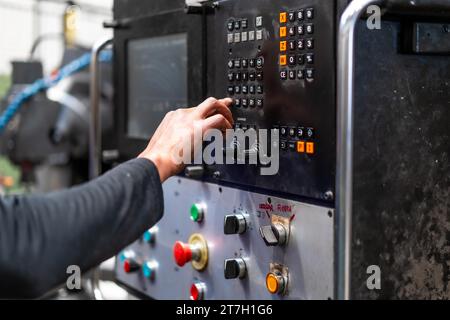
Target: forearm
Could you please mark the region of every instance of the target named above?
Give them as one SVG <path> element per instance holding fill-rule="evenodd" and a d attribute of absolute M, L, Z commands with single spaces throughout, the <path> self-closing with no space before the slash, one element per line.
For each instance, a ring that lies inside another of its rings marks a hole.
<path fill-rule="evenodd" d="M 18 197 L 2 200 L 0 206 L 0 297 L 6 294 L 20 297 L 29 295 L 36 296 L 64 282 L 67 276 L 66 270 L 69 265 L 78 265 L 84 272 L 111 256 L 136 239 L 148 228 L 153 225 L 161 218 L 163 210 L 162 190 L 159 175 L 154 165 L 146 159 L 137 159 L 120 166 L 104 176 L 88 184 L 65 191 L 42 196 Z"/>

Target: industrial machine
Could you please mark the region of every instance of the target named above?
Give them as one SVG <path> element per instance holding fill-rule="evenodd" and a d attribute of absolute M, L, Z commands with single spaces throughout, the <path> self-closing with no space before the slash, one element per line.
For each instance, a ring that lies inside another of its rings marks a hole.
<path fill-rule="evenodd" d="M 178 107 L 196 105 L 208 96 L 232 97 L 235 129 L 244 133 L 264 129 L 274 134 L 266 150 L 269 155 L 279 154 L 279 168 L 275 174 L 261 175 L 261 169 L 268 165 L 258 160 L 255 164 L 198 164 L 188 167 L 185 174 L 171 179 L 164 184 L 165 213 L 163 219 L 117 256 L 115 273 L 118 282 L 139 296 L 157 299 L 249 299 L 450 298 L 448 283 L 449 259 L 449 142 L 450 60 L 449 5 L 444 1 L 416 1 L 414 6 L 405 1 L 319 0 L 189 1 L 187 8 L 184 1 L 116 1 L 114 11 L 114 52 L 119 151 L 123 160 L 134 157 L 145 145 L 165 113 Z M 234 142 L 222 150 L 236 161 L 239 154 L 261 156 L 262 145 Z M 379 27 L 369 27 L 366 8 L 371 5 L 375 13 L 383 14 Z M 381 270 L 372 279 L 370 270 Z"/>

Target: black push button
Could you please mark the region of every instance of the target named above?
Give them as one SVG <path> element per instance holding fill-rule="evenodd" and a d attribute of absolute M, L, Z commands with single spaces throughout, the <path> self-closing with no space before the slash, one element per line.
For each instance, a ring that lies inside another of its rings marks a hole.
<path fill-rule="evenodd" d="M 303 138 L 305 134 L 305 129 L 303 127 L 299 127 L 297 130 L 297 135 L 299 138 Z"/>
<path fill-rule="evenodd" d="M 249 105 L 249 107 L 254 108 L 256 105 L 255 99 L 249 99 L 248 103 Z"/>
<path fill-rule="evenodd" d="M 287 134 L 287 128 L 285 127 L 281 127 L 280 130 L 280 135 L 282 136 L 286 136 Z"/>
<path fill-rule="evenodd" d="M 239 94 L 241 91 L 241 87 L 238 85 L 237 84 L 234 88 L 234 90 L 235 94 Z"/>
<path fill-rule="evenodd" d="M 289 136 L 293 138 L 296 136 L 297 132 L 296 133 L 296 128 L 294 127 L 290 127 L 289 130 Z"/>
<path fill-rule="evenodd" d="M 241 68 L 241 60 L 239 59 L 235 59 L 234 62 L 234 67 L 237 68 Z"/>
<path fill-rule="evenodd" d="M 248 79 L 248 72 L 243 72 L 242 75 L 242 81 L 247 81 Z"/>
<path fill-rule="evenodd" d="M 256 64 L 256 60 L 254 59 L 249 59 L 249 64 L 250 68 L 255 68 Z"/>
<path fill-rule="evenodd" d="M 256 60 L 256 67 L 258 68 L 262 68 L 264 64 L 264 58 L 262 57 L 258 57 Z"/>
<path fill-rule="evenodd" d="M 307 69 L 306 72 L 306 78 L 311 80 L 314 79 L 314 69 Z"/>
<path fill-rule="evenodd" d="M 228 63 L 228 68 L 231 69 L 234 67 L 234 61 L 233 60 L 229 60 Z"/>
<path fill-rule="evenodd" d="M 297 34 L 300 35 L 304 35 L 304 27 L 303 25 L 299 25 L 298 27 L 297 25 Z"/>
<path fill-rule="evenodd" d="M 288 75 L 289 79 L 291 80 L 295 80 L 296 78 L 296 71 L 294 70 L 289 70 Z"/>
<path fill-rule="evenodd" d="M 280 140 L 280 146 L 281 150 L 286 150 L 287 148 L 287 142 L 282 140 L 281 142 Z"/>
<path fill-rule="evenodd" d="M 314 64 L 314 54 L 307 54 L 306 57 L 306 63 L 309 64 Z"/>
<path fill-rule="evenodd" d="M 292 66 L 296 65 L 296 56 L 292 55 L 288 56 L 288 63 L 291 67 Z"/>
<path fill-rule="evenodd" d="M 239 30 L 241 26 L 241 22 L 239 21 L 235 21 L 234 24 L 234 28 L 237 30 Z"/>
<path fill-rule="evenodd" d="M 247 68 L 248 66 L 248 60 L 246 59 L 242 59 L 241 63 L 242 67 L 243 68 Z"/>
<path fill-rule="evenodd" d="M 296 28 L 294 27 L 289 27 L 288 30 L 288 35 L 292 37 L 296 35 Z"/>
<path fill-rule="evenodd" d="M 248 106 L 248 100 L 244 98 L 242 100 L 241 98 L 241 103 L 242 107 L 247 108 Z"/>
<path fill-rule="evenodd" d="M 307 39 L 306 42 L 306 47 L 309 49 L 313 49 L 314 47 L 314 39 Z"/>
<path fill-rule="evenodd" d="M 234 75 L 231 71 L 229 74 L 228 72 L 228 79 L 230 82 L 234 80 Z"/>
<path fill-rule="evenodd" d="M 256 100 L 256 106 L 259 108 L 263 108 L 263 99 L 259 98 L 257 99 Z"/>
<path fill-rule="evenodd" d="M 241 79 L 241 73 L 239 72 L 238 71 L 235 75 L 235 79 L 236 81 L 240 81 Z"/>
<path fill-rule="evenodd" d="M 288 142 L 288 149 L 291 151 L 295 151 L 297 150 L 296 143 L 297 142 Z"/>
<path fill-rule="evenodd" d="M 249 72 L 249 80 L 251 81 L 255 81 L 256 77 L 256 73 L 255 72 L 251 72 L 250 74 Z"/>
<path fill-rule="evenodd" d="M 243 19 L 241 22 L 241 25 L 242 29 L 246 29 L 248 26 L 248 21 L 247 19 Z"/>
<path fill-rule="evenodd" d="M 280 79 L 282 80 L 286 80 L 288 76 L 287 71 L 285 70 L 281 70 L 280 73 Z"/>
<path fill-rule="evenodd" d="M 241 102 L 240 99 L 235 99 L 234 102 L 234 106 L 236 107 L 240 107 L 241 106 Z"/>
<path fill-rule="evenodd" d="M 308 139 L 313 139 L 314 137 L 314 129 L 312 128 L 307 128 L 306 133 Z"/>
<path fill-rule="evenodd" d="M 313 34 L 314 32 L 314 25 L 312 24 L 307 24 L 306 27 L 306 33 L 309 34 Z"/>
<path fill-rule="evenodd" d="M 298 65 L 303 65 L 305 63 L 305 59 L 303 54 L 301 54 L 297 56 L 297 61 Z"/>
<path fill-rule="evenodd" d="M 302 70 L 298 70 L 297 73 L 297 78 L 300 79 L 304 79 L 305 77 L 305 72 L 302 68 Z"/>
<path fill-rule="evenodd" d="M 289 22 L 295 22 L 296 18 L 296 13 L 294 12 L 289 12 L 288 14 L 288 18 Z"/>
<path fill-rule="evenodd" d="M 310 8 L 306 9 L 306 18 L 309 19 L 313 19 L 314 17 L 314 10 L 313 8 Z"/>
<path fill-rule="evenodd" d="M 301 21 L 304 20 L 304 10 L 302 9 L 298 11 L 297 14 L 297 20 Z"/>
<path fill-rule="evenodd" d="M 264 92 L 263 87 L 262 85 L 258 85 L 257 88 L 257 94 L 263 94 L 263 90 Z"/>
<path fill-rule="evenodd" d="M 230 20 L 227 25 L 227 27 L 229 31 L 233 31 L 234 29 L 234 21 L 232 20 Z"/>
<path fill-rule="evenodd" d="M 288 42 L 289 51 L 290 50 L 292 51 L 296 49 L 296 42 L 292 40 Z"/>
<path fill-rule="evenodd" d="M 242 94 L 248 94 L 248 86 L 244 85 L 242 87 Z"/>
<path fill-rule="evenodd" d="M 262 81 L 263 79 L 263 72 L 261 71 L 256 73 L 256 78 L 258 81 Z"/>
<path fill-rule="evenodd" d="M 303 39 L 301 39 L 297 41 L 297 49 L 302 50 L 305 48 L 305 44 Z"/>
<path fill-rule="evenodd" d="M 229 86 L 228 89 L 228 93 L 229 95 L 233 95 L 234 93 L 234 87 L 233 86 Z"/>
<path fill-rule="evenodd" d="M 255 87 L 254 85 L 250 85 L 249 88 L 249 94 L 254 95 L 256 92 Z"/>

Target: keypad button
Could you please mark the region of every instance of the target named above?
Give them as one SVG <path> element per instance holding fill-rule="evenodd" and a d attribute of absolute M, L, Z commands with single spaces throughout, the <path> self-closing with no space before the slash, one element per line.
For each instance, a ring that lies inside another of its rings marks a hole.
<path fill-rule="evenodd" d="M 263 91 L 263 86 L 262 85 L 258 85 L 256 89 L 257 94 L 263 94 L 264 90 Z"/>
<path fill-rule="evenodd" d="M 249 80 L 251 81 L 255 81 L 256 77 L 256 76 L 255 72 L 251 72 L 250 74 L 249 72 Z"/>
<path fill-rule="evenodd" d="M 228 72 L 228 79 L 230 82 L 234 80 L 234 75 L 231 71 L 229 74 Z"/>
<path fill-rule="evenodd" d="M 234 22 L 235 21 L 232 20 L 228 21 L 227 25 L 228 31 L 233 31 L 234 29 Z"/>
<path fill-rule="evenodd" d="M 228 93 L 229 95 L 233 95 L 234 93 L 234 87 L 233 86 L 229 86 L 228 89 Z"/>
<path fill-rule="evenodd" d="M 302 68 L 301 70 L 298 70 L 297 73 L 297 78 L 300 79 L 305 79 L 305 72 Z"/>
<path fill-rule="evenodd" d="M 261 16 L 257 16 L 259 17 L 256 17 L 255 23 L 256 27 L 262 27 L 263 23 L 263 17 Z"/>
<path fill-rule="evenodd" d="M 305 43 L 303 39 L 301 39 L 297 41 L 297 49 L 302 50 L 305 48 Z"/>
<path fill-rule="evenodd" d="M 286 80 L 288 76 L 287 71 L 285 70 L 281 70 L 280 73 L 280 79 L 282 80 Z"/>
<path fill-rule="evenodd" d="M 242 81 L 248 81 L 249 76 L 248 72 L 243 72 L 242 75 Z"/>
<path fill-rule="evenodd" d="M 262 57 L 258 57 L 256 60 L 256 67 L 258 68 L 262 68 L 264 64 L 264 58 Z"/>
<path fill-rule="evenodd" d="M 246 29 L 248 26 L 248 21 L 247 19 L 243 19 L 241 22 L 241 25 L 242 29 Z"/>
<path fill-rule="evenodd" d="M 256 77 L 257 81 L 262 81 L 263 79 L 263 72 L 261 71 L 256 73 Z"/>
<path fill-rule="evenodd" d="M 244 85 L 243 85 L 241 89 L 243 90 L 241 90 L 242 94 L 248 94 L 248 86 Z"/>
<path fill-rule="evenodd" d="M 234 61 L 233 60 L 229 60 L 228 63 L 228 68 L 231 69 L 234 67 Z"/>
<path fill-rule="evenodd" d="M 234 42 L 234 35 L 231 33 L 230 32 L 227 36 L 227 40 L 228 44 L 230 44 Z"/>
<path fill-rule="evenodd" d="M 309 64 L 314 64 L 314 54 L 310 53 L 308 54 L 306 54 L 306 63 Z"/>
<path fill-rule="evenodd" d="M 305 59 L 303 54 L 299 54 L 298 56 L 297 54 L 297 62 L 299 65 L 303 65 L 305 63 Z"/>
<path fill-rule="evenodd" d="M 314 9 L 312 8 L 308 8 L 307 10 L 306 8 L 306 12 L 305 14 L 307 19 L 313 19 L 314 17 Z"/>
<path fill-rule="evenodd" d="M 304 35 L 305 31 L 304 30 L 304 25 L 301 25 L 297 26 L 297 34 L 300 35 Z"/>
<path fill-rule="evenodd" d="M 288 149 L 291 151 L 296 151 L 297 149 L 296 143 L 294 142 L 288 142 Z"/>
<path fill-rule="evenodd" d="M 236 107 L 240 107 L 241 105 L 241 100 L 238 98 L 234 100 L 234 106 Z"/>
<path fill-rule="evenodd" d="M 237 30 L 239 30 L 241 26 L 241 22 L 237 20 L 237 21 L 234 22 L 234 28 Z"/>
<path fill-rule="evenodd" d="M 246 98 L 242 98 L 244 99 L 241 99 L 241 103 L 242 107 L 247 108 L 248 106 L 248 100 Z"/>
<path fill-rule="evenodd" d="M 255 39 L 255 31 L 249 31 L 248 34 L 248 40 L 250 41 L 254 41 Z"/>
<path fill-rule="evenodd" d="M 287 13 L 285 12 L 281 12 L 279 15 L 279 22 L 283 24 L 287 22 Z"/>
<path fill-rule="evenodd" d="M 296 35 L 296 28 L 294 27 L 289 27 L 288 30 L 288 34 L 291 38 L 292 37 Z"/>
<path fill-rule="evenodd" d="M 280 55 L 279 60 L 279 65 L 281 66 L 285 66 L 287 63 L 287 56 L 285 55 Z"/>
<path fill-rule="evenodd" d="M 283 52 L 287 50 L 287 41 L 280 41 L 280 52 Z"/>
<path fill-rule="evenodd" d="M 313 80 L 314 78 L 314 69 L 307 69 L 306 72 L 306 78 L 310 80 Z"/>
<path fill-rule="evenodd" d="M 234 68 L 241 68 L 241 60 L 239 59 L 235 59 L 234 62 Z"/>
<path fill-rule="evenodd" d="M 313 49 L 314 47 L 314 39 L 306 39 L 306 47 L 309 49 Z"/>
<path fill-rule="evenodd" d="M 312 128 L 307 128 L 306 131 L 307 138 L 312 139 L 314 138 L 314 129 Z"/>
<path fill-rule="evenodd" d="M 301 21 L 304 20 L 304 13 L 305 13 L 303 9 L 302 9 L 298 11 L 297 12 L 297 20 Z"/>
<path fill-rule="evenodd" d="M 296 56 L 294 55 L 290 55 L 288 58 L 288 63 L 291 67 L 292 66 L 296 65 Z"/>
<path fill-rule="evenodd" d="M 288 14 L 288 18 L 289 22 L 295 22 L 296 18 L 296 13 L 294 12 L 289 12 Z"/>
<path fill-rule="evenodd" d="M 306 33 L 309 34 L 313 34 L 314 32 L 314 25 L 312 24 L 307 24 L 306 27 Z"/>
<path fill-rule="evenodd" d="M 248 66 L 248 59 L 242 59 L 241 62 L 242 68 L 247 68 Z"/>
<path fill-rule="evenodd" d="M 249 64 L 250 68 L 255 68 L 256 64 L 256 60 L 254 59 L 249 59 Z"/>
<path fill-rule="evenodd" d="M 262 108 L 263 106 L 263 99 L 259 98 L 257 99 L 256 100 L 256 105 L 258 108 Z"/>
<path fill-rule="evenodd" d="M 256 40 L 262 40 L 263 38 L 263 31 L 261 30 L 257 30 L 256 33 Z"/>
<path fill-rule="evenodd" d="M 241 74 L 242 73 L 239 72 L 235 73 L 235 77 L 233 78 L 237 81 L 241 81 Z"/>
<path fill-rule="evenodd" d="M 305 134 L 305 129 L 303 127 L 299 127 L 297 130 L 297 135 L 299 138 L 303 138 Z"/>
<path fill-rule="evenodd" d="M 287 148 L 287 142 L 283 140 L 281 141 L 280 142 L 280 149 L 282 150 L 286 150 Z"/>
<path fill-rule="evenodd" d="M 296 42 L 293 40 L 292 40 L 288 42 L 289 50 L 293 51 L 294 50 L 296 49 Z"/>
<path fill-rule="evenodd" d="M 294 70 L 289 70 L 288 72 L 288 76 L 290 80 L 295 80 L 296 78 L 296 71 Z"/>
<path fill-rule="evenodd" d="M 283 26 L 284 27 L 280 27 L 279 32 L 280 39 L 281 38 L 283 38 L 287 36 L 287 28 Z"/>
<path fill-rule="evenodd" d="M 249 99 L 248 103 L 249 105 L 249 107 L 254 108 L 256 105 L 255 99 L 251 98 L 253 99 Z"/>
<path fill-rule="evenodd" d="M 242 32 L 241 35 L 241 40 L 242 42 L 246 42 L 248 39 L 248 34 L 245 30 L 245 32 Z"/>
<path fill-rule="evenodd" d="M 315 152 L 315 146 L 313 142 L 307 142 L 306 145 L 306 153 L 309 154 L 314 154 Z"/>
<path fill-rule="evenodd" d="M 288 132 L 286 127 L 281 127 L 280 130 L 280 134 L 281 136 L 285 136 L 289 133 Z"/>
<path fill-rule="evenodd" d="M 239 85 L 235 85 L 237 86 L 234 86 L 234 90 L 235 94 L 240 94 L 241 90 L 241 87 Z"/>
<path fill-rule="evenodd" d="M 254 85 L 250 85 L 248 89 L 249 93 L 249 94 L 254 95 L 256 92 L 255 86 Z"/>
<path fill-rule="evenodd" d="M 234 41 L 235 43 L 239 43 L 240 41 L 240 35 L 242 35 L 238 32 L 236 33 L 234 33 Z"/>

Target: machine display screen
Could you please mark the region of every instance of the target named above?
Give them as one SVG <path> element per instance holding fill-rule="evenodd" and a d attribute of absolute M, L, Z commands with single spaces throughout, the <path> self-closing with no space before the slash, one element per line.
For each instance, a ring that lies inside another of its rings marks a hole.
<path fill-rule="evenodd" d="M 127 135 L 132 138 L 145 139 L 150 138 L 167 112 L 176 109 L 187 106 L 188 100 L 187 75 L 187 34 L 175 34 L 175 35 L 133 40 L 129 41 L 128 46 L 128 106 Z"/>

